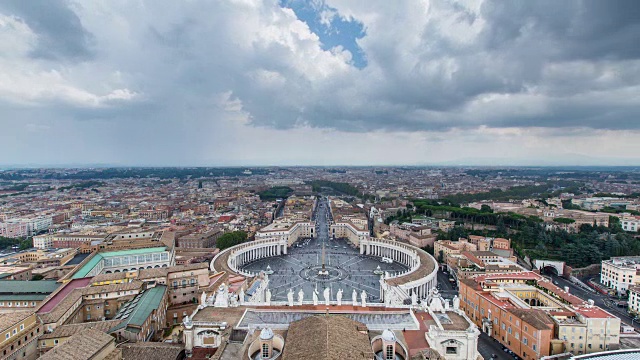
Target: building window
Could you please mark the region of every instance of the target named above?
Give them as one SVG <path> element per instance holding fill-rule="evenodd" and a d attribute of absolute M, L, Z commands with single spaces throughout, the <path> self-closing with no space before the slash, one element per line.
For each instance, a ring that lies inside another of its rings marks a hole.
<path fill-rule="evenodd" d="M 264 343 L 262 346 L 262 357 L 264 358 L 268 358 L 269 356 L 269 348 L 268 344 Z"/>
<path fill-rule="evenodd" d="M 59 341 L 58 339 L 54 339 L 54 345 L 57 345 Z"/>
<path fill-rule="evenodd" d="M 386 350 L 386 359 L 389 360 L 393 360 L 395 355 L 394 353 L 393 346 L 391 345 L 387 345 Z"/>
<path fill-rule="evenodd" d="M 537 346 L 538 345 L 534 344 L 533 343 L 532 348 L 534 351 L 537 351 Z"/>
<path fill-rule="evenodd" d="M 10 337 L 10 333 L 6 333 L 5 335 L 5 339 L 9 339 Z"/>
<path fill-rule="evenodd" d="M 20 331 L 23 331 L 24 329 L 24 324 L 21 324 L 20 327 Z"/>
<path fill-rule="evenodd" d="M 449 346 L 447 347 L 446 348 L 446 354 L 457 354 L 457 347 Z"/>
<path fill-rule="evenodd" d="M 528 345 L 528 339 L 527 338 L 523 338 L 523 343 L 526 345 Z"/>

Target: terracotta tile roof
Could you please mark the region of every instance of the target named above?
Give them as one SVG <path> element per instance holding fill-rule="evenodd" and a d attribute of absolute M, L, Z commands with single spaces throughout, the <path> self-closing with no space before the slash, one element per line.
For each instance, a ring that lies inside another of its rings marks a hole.
<path fill-rule="evenodd" d="M 88 329 L 92 329 L 103 332 L 107 332 L 111 328 L 121 323 L 124 320 L 108 320 L 106 321 L 101 321 L 84 323 L 63 325 L 58 327 L 52 332 L 47 334 L 43 334 L 40 338 L 42 340 L 48 339 L 69 337 Z"/>
<path fill-rule="evenodd" d="M 143 282 L 138 280 L 134 280 L 134 281 L 122 283 L 113 284 L 100 286 L 94 286 L 83 288 L 83 295 L 90 295 L 121 291 L 138 290 L 142 288 L 144 284 Z"/>
<path fill-rule="evenodd" d="M 362 333 L 358 331 L 358 327 L 365 325 L 342 316 L 329 316 L 321 315 L 308 317 L 290 324 L 287 335 L 286 343 L 283 354 L 283 360 L 314 360 L 373 359 L 374 355 L 366 332 Z"/>
<path fill-rule="evenodd" d="M 117 273 L 101 274 L 97 275 L 92 278 L 92 282 L 98 282 L 111 281 L 125 279 L 127 276 L 127 272 L 115 272 Z"/>
<path fill-rule="evenodd" d="M 181 265 L 177 265 L 172 267 L 167 268 L 169 273 L 179 272 L 184 271 L 196 270 L 201 269 L 205 269 L 209 268 L 209 263 L 207 262 L 203 262 L 205 263 L 193 263 Z"/>
<path fill-rule="evenodd" d="M 145 269 L 139 270 L 139 272 L 137 278 L 142 280 L 143 279 L 148 279 L 166 277 L 168 272 L 168 268 L 164 267 L 166 268 L 157 268 Z"/>
<path fill-rule="evenodd" d="M 132 344 L 124 344 L 120 347 L 122 352 L 122 359 L 125 360 L 168 360 L 181 359 L 184 355 L 184 346 L 165 343 L 153 342 L 140 342 Z"/>
<path fill-rule="evenodd" d="M 553 320 L 544 311 L 536 309 L 516 309 L 514 308 L 509 311 L 516 316 L 520 317 L 523 321 L 528 323 L 533 327 L 539 330 L 546 330 L 553 329 Z"/>
<path fill-rule="evenodd" d="M 58 346 L 50 350 L 38 359 L 45 360 L 67 360 L 71 359 L 78 360 L 88 360 L 93 358 L 98 353 L 115 341 L 113 337 L 103 332 L 91 329 L 87 329 L 72 336 L 69 340 Z"/>
<path fill-rule="evenodd" d="M 0 313 L 0 330 L 6 329 L 25 319 L 34 313 L 31 311 L 13 311 L 9 313 Z"/>

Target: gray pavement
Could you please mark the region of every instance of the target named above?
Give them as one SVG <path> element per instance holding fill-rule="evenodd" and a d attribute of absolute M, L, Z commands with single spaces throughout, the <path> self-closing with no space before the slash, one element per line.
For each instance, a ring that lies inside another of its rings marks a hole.
<path fill-rule="evenodd" d="M 299 289 L 303 289 L 305 301 L 311 301 L 313 291 L 317 291 L 320 302 L 322 302 L 324 288 L 330 288 L 331 299 L 335 301 L 337 289 L 343 289 L 343 301 L 351 301 L 353 288 L 357 291 L 359 302 L 361 291 L 366 291 L 370 302 L 380 302 L 380 275 L 373 274 L 378 265 L 382 271 L 387 271 L 392 274 L 408 270 L 404 265 L 394 262 L 390 264 L 381 262 L 380 258 L 362 255 L 346 239 L 330 239 L 329 234 L 329 217 L 327 200 L 323 198 L 319 203 L 314 214 L 317 238 L 311 239 L 302 239 L 289 248 L 287 255 L 265 258 L 247 264 L 243 269 L 253 272 L 264 270 L 269 266 L 274 272 L 269 278 L 273 301 L 286 301 L 288 290 L 293 288 L 296 300 Z M 319 276 L 318 272 L 322 266 L 322 254 L 323 244 L 325 249 L 325 268 L 329 274 L 325 277 Z"/>
<path fill-rule="evenodd" d="M 490 337 L 484 333 L 481 333 L 478 342 L 478 350 L 485 360 L 491 359 L 491 358 L 494 353 L 497 357 L 494 359 L 503 360 L 514 360 L 514 356 L 503 351 L 503 346 L 498 342 L 494 340 Z"/>

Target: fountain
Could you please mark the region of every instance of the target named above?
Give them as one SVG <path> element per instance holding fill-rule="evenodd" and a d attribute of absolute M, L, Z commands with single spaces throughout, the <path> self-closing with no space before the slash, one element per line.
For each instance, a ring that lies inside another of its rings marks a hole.
<path fill-rule="evenodd" d="M 266 270 L 263 272 L 268 275 L 271 275 L 275 272 L 271 269 L 270 265 L 267 265 Z"/>

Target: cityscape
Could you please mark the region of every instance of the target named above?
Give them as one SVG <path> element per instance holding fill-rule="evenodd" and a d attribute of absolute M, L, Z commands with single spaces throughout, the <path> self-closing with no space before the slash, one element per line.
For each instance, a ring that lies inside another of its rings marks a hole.
<path fill-rule="evenodd" d="M 175 359 L 305 358 L 310 350 L 330 340 L 344 358 L 393 359 L 572 359 L 599 353 L 635 354 L 640 346 L 640 168 L 359 167 L 238 167 L 234 168 L 94 168 L 6 169 L 0 172 L 0 269 L 0 316 L 5 336 L 2 356 L 17 358 L 139 358 L 150 356 Z"/>
<path fill-rule="evenodd" d="M 0 360 L 640 360 L 640 2 L 636 0 L 117 0 L 1 0 L 0 5 Z"/>

